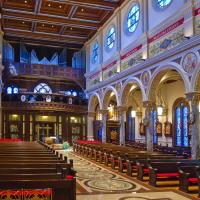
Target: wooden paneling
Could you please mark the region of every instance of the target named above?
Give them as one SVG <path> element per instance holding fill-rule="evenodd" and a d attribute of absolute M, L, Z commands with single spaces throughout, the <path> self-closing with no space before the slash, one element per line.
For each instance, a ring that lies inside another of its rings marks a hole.
<path fill-rule="evenodd" d="M 90 38 L 94 35 L 97 30 L 111 15 L 114 11 L 124 0 L 115 1 L 93 0 L 4 0 L 2 4 L 2 24 L 5 35 L 7 37 L 25 38 L 32 42 L 32 39 L 35 39 L 39 41 L 44 40 L 60 44 L 64 42 L 68 45 L 77 44 L 82 45 Z"/>

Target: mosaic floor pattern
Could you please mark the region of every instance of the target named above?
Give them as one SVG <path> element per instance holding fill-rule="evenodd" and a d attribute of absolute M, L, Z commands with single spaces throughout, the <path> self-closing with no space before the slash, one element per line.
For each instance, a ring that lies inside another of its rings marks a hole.
<path fill-rule="evenodd" d="M 74 168 L 77 172 L 77 183 L 86 191 L 77 193 L 77 200 L 189 200 L 194 199 L 192 200 L 199 199 L 174 190 L 162 191 L 154 190 L 150 189 L 139 183 L 120 175 L 90 161 L 77 155 L 72 152 L 63 152 L 69 159 L 73 159 L 74 164 Z"/>
<path fill-rule="evenodd" d="M 90 195 L 79 195 L 77 196 L 77 200 L 189 200 L 192 198 L 186 197 L 185 197 L 172 191 L 168 191 L 164 192 L 154 192 L 136 193 L 122 194 L 108 194 Z"/>
<path fill-rule="evenodd" d="M 77 172 L 77 183 L 83 187 L 87 192 L 91 193 L 95 192 L 96 193 L 100 193 L 104 192 L 108 193 L 125 192 L 148 191 L 149 189 L 133 181 L 108 170 L 89 161 L 71 152 L 66 152 L 68 153 L 64 153 L 67 155 L 68 159 L 73 159 L 74 164 L 74 168 Z"/>

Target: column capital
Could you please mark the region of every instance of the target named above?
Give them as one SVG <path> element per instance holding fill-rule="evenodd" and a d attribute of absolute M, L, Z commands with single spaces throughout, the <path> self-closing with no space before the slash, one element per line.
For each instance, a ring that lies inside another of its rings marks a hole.
<path fill-rule="evenodd" d="M 108 110 L 104 109 L 98 111 L 103 115 L 104 115 L 108 113 Z"/>
<path fill-rule="evenodd" d="M 191 93 L 187 93 L 185 94 L 188 101 L 199 101 L 200 99 L 200 92 L 189 92 Z"/>
<path fill-rule="evenodd" d="M 94 112 L 88 111 L 87 115 L 88 113 L 88 117 L 95 117 L 96 115 L 96 113 Z"/>
<path fill-rule="evenodd" d="M 143 101 L 143 104 L 144 108 L 153 108 L 155 105 L 155 103 L 151 101 Z"/>
<path fill-rule="evenodd" d="M 117 106 L 117 110 L 119 113 L 123 113 L 127 111 L 128 110 L 127 106 Z"/>

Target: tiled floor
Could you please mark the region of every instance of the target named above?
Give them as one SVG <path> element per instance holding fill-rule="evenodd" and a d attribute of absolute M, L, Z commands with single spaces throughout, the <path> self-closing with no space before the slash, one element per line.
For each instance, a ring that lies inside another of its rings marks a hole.
<path fill-rule="evenodd" d="M 99 165 L 91 161 L 73 153 L 74 152 L 65 152 L 68 158 L 69 159 L 73 159 L 74 163 L 74 167 L 77 172 L 77 200 L 181 200 L 198 199 L 189 195 L 175 190 L 171 190 L 161 191 L 159 190 L 132 178 L 128 178 L 108 169 L 102 165 Z"/>
<path fill-rule="evenodd" d="M 137 193 L 119 194 L 108 194 L 90 195 L 79 195 L 77 196 L 77 200 L 189 200 L 190 198 L 185 197 L 172 191 L 168 191 L 170 192 L 149 192 Z"/>

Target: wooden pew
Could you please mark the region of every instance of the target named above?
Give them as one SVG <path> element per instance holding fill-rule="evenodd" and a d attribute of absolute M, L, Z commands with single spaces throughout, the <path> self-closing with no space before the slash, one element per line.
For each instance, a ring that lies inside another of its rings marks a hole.
<path fill-rule="evenodd" d="M 189 163 L 184 165 L 186 166 L 180 166 L 179 169 L 179 175 L 180 173 L 179 182 L 179 188 L 180 190 L 185 192 L 189 192 L 189 187 L 191 186 L 198 185 L 198 179 L 200 172 L 200 162 L 198 161 L 196 162 Z"/>
<path fill-rule="evenodd" d="M 164 181 L 165 180 L 173 179 L 175 180 L 179 180 L 180 175 L 179 170 L 179 168 L 185 166 L 189 165 L 193 165 L 192 163 L 196 164 L 200 162 L 200 161 L 196 160 L 188 160 L 184 159 L 186 160 L 177 160 L 171 161 L 173 160 L 163 161 L 155 162 L 153 161 L 149 163 L 149 181 L 150 185 L 154 186 L 158 185 L 155 183 L 160 180 Z"/>
<path fill-rule="evenodd" d="M 75 172 L 72 167 L 73 167 L 73 162 L 67 163 L 67 157 L 62 160 L 63 156 L 55 155 L 55 151 L 53 151 L 49 148 L 45 146 L 38 145 L 34 145 L 31 143 L 21 143 L 20 149 L 17 145 L 13 144 L 8 147 L 0 144 L 0 148 L 5 147 L 0 153 L 0 188 L 4 190 L 8 189 L 12 190 L 19 189 L 22 193 L 26 189 L 41 189 L 52 188 L 53 200 L 76 200 L 76 187 Z M 27 150 L 29 147 L 27 144 L 31 144 L 28 152 Z M 8 149 L 12 146 L 13 150 Z M 37 192 L 38 190 L 33 191 Z M 16 146 L 16 150 L 14 150 Z M 46 149 L 46 151 L 42 150 Z"/>

